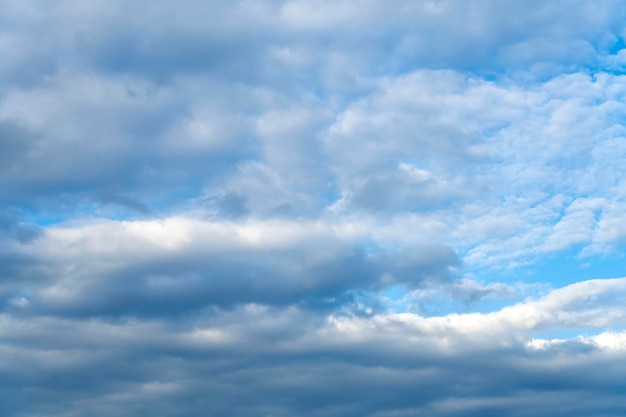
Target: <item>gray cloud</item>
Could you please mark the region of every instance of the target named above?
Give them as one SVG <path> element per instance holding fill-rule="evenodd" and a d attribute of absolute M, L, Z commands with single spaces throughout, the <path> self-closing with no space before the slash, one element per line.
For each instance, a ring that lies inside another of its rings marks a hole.
<path fill-rule="evenodd" d="M 417 316 L 381 315 L 371 319 L 331 316 L 325 318 L 293 307 L 275 309 L 250 304 L 230 311 L 207 312 L 180 320 L 159 321 L 128 319 L 112 321 L 94 320 L 84 321 L 3 314 L 1 328 L 7 335 L 0 346 L 4 358 L 3 373 L 8 401 L 2 404 L 7 415 L 103 415 L 114 412 L 124 416 L 143 411 L 163 415 L 174 412 L 192 416 L 213 413 L 242 416 L 266 413 L 273 415 L 387 416 L 420 413 L 443 416 L 549 413 L 553 415 L 620 415 L 624 402 L 621 392 L 622 368 L 618 364 L 624 355 L 624 333 L 603 333 L 595 337 L 564 340 L 537 340 L 520 331 L 525 321 L 510 321 L 508 326 L 494 328 L 486 319 L 510 316 L 506 309 L 489 315 L 466 315 L 422 319 Z M 624 293 L 622 281 L 591 282 L 554 292 L 545 299 L 511 308 L 541 307 L 544 313 L 558 313 L 556 302 L 582 300 L 585 287 L 597 293 L 614 290 Z M 582 318 L 600 304 L 593 303 L 574 312 Z M 572 404 L 572 397 L 586 400 L 581 404 Z M 560 323 L 547 321 L 556 330 Z"/>
<path fill-rule="evenodd" d="M 29 309 L 47 314 L 74 315 L 162 315 L 181 314 L 211 306 L 227 307 L 249 303 L 269 305 L 295 305 L 334 309 L 354 302 L 354 297 L 364 291 L 377 290 L 396 284 L 414 288 L 428 282 L 432 285 L 443 285 L 453 278 L 453 269 L 460 265 L 457 254 L 447 246 L 428 244 L 400 250 L 378 248 L 359 236 L 344 235 L 326 227 L 287 222 L 241 226 L 206 222 L 190 219 L 166 219 L 123 225 L 112 222 L 81 228 L 60 228 L 19 249 L 16 253 L 36 259 L 38 280 L 22 284 L 16 278 L 11 285 L 17 295 L 30 287 Z M 13 271 L 14 276 L 21 277 L 33 269 L 29 266 Z M 157 240 L 145 239 L 144 233 L 150 234 L 152 229 Z M 318 228 L 317 232 L 309 233 L 307 227 Z"/>

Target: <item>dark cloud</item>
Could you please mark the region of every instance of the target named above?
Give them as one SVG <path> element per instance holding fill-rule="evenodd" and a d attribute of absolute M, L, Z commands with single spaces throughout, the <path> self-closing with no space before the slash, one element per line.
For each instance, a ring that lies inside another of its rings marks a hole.
<path fill-rule="evenodd" d="M 150 209 L 144 204 L 142 202 L 127 196 L 117 194 L 111 190 L 103 190 L 98 194 L 103 204 L 114 204 L 126 208 L 144 215 L 150 214 Z"/>
<path fill-rule="evenodd" d="M 6 176 L 10 175 L 11 171 L 17 169 L 14 164 L 20 160 L 22 155 L 29 149 L 29 142 L 34 141 L 33 135 L 28 132 L 15 123 L 8 121 L 0 122 L 0 136 L 2 140 L 0 143 L 1 148 L 0 151 L 0 163 Z"/>
<path fill-rule="evenodd" d="M 0 209 L 0 239 L 5 239 L 16 240 L 24 244 L 39 236 L 41 232 L 41 229 L 32 225 L 30 221 L 27 220 L 24 212 L 15 208 L 9 208 Z"/>
<path fill-rule="evenodd" d="M 217 208 L 217 214 L 222 217 L 228 219 L 235 219 L 244 217 L 249 214 L 249 209 L 247 206 L 246 198 L 240 195 L 233 193 L 228 193 L 218 199 L 216 204 Z"/>
<path fill-rule="evenodd" d="M 3 371 L 5 415 L 108 415 L 112 412 L 123 416 L 144 412 L 156 415 L 180 414 L 195 416 L 217 413 L 232 416 L 274 415 L 331 416 L 401 416 L 425 413 L 435 416 L 551 414 L 556 416 L 621 415 L 625 401 L 621 392 L 623 367 L 615 365 L 615 361 L 623 358 L 623 349 L 611 353 L 585 341 L 555 344 L 542 351 L 526 348 L 519 339 L 509 339 L 502 334 L 478 347 L 465 343 L 451 330 L 439 337 L 419 332 L 409 326 L 379 325 L 369 332 L 355 323 L 346 322 L 353 329 L 332 330 L 333 326 L 305 311 L 290 309 L 267 309 L 250 306 L 231 311 L 197 317 L 188 322 L 155 323 L 129 320 L 116 322 L 89 321 L 80 322 L 37 319 L 31 322 L 28 332 L 19 328 L 24 319 L 4 315 L 3 328 L 16 330 L 1 345 L 3 357 L 10 358 Z"/>

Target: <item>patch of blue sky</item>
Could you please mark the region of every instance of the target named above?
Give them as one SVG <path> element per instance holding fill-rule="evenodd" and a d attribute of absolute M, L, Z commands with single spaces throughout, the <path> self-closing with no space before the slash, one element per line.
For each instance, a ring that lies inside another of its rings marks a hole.
<path fill-rule="evenodd" d="M 65 223 L 91 219 L 102 219 L 118 221 L 136 220 L 147 216 L 148 213 L 138 211 L 131 208 L 115 204 L 104 204 L 96 202 L 88 204 L 75 206 L 64 210 L 60 209 L 53 211 L 39 210 L 27 213 L 22 218 L 25 223 L 36 226 L 45 228 Z"/>
<path fill-rule="evenodd" d="M 626 330 L 626 326 L 613 326 L 609 327 L 600 327 L 596 328 L 582 327 L 562 328 L 545 330 L 537 330 L 532 332 L 532 336 L 537 339 L 552 340 L 569 340 L 581 338 L 590 338 L 606 332 L 618 332 Z"/>
<path fill-rule="evenodd" d="M 328 207 L 332 206 L 332 205 L 340 200 L 343 196 L 340 189 L 336 185 L 332 180 L 327 183 L 327 188 L 323 190 L 318 194 L 322 202 Z"/>
<path fill-rule="evenodd" d="M 73 218 L 73 215 L 63 215 L 62 213 L 44 214 L 40 213 L 35 215 L 26 216 L 24 220 L 28 223 L 40 227 L 44 227 L 53 226 L 57 224 L 63 223 L 65 221 Z"/>
<path fill-rule="evenodd" d="M 385 307 L 394 312 L 398 313 L 409 312 L 410 310 L 410 306 L 406 298 L 407 291 L 405 286 L 399 285 L 393 285 L 381 291 L 376 294 L 380 299 L 385 306 Z"/>
<path fill-rule="evenodd" d="M 573 248 L 548 257 L 540 257 L 527 264 L 509 270 L 499 271 L 496 280 L 521 281 L 531 284 L 550 282 L 556 289 L 573 283 L 591 279 L 595 279 L 619 277 L 626 275 L 624 255 L 619 253 L 584 257 L 580 256 L 580 248 Z M 490 274 L 482 272 L 481 278 L 489 279 Z"/>
<path fill-rule="evenodd" d="M 616 55 L 620 50 L 626 49 L 626 40 L 622 37 L 618 37 L 616 40 L 608 50 L 608 53 L 612 55 Z"/>

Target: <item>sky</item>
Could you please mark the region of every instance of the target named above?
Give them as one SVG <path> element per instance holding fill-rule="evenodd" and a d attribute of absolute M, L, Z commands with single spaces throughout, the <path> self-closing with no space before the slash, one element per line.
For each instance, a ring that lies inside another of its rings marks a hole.
<path fill-rule="evenodd" d="M 0 415 L 4 417 L 213 416 L 236 417 L 487 417 L 494 416 L 611 417 L 626 416 L 626 100 L 626 5 L 620 0 L 202 0 L 87 0 L 0 0 Z"/>

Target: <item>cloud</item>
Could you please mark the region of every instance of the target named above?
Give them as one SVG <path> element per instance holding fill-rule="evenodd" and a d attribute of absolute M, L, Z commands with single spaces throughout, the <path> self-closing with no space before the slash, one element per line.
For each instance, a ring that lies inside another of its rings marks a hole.
<path fill-rule="evenodd" d="M 18 255 L 36 259 L 38 280 L 24 282 L 23 287 L 17 279 L 11 286 L 16 295 L 28 290 L 31 309 L 48 314 L 110 315 L 117 316 L 150 314 L 162 316 L 190 312 L 212 306 L 228 307 L 250 303 L 273 305 L 308 305 L 333 309 L 351 301 L 355 295 L 367 290 L 376 290 L 398 283 L 414 288 L 427 281 L 433 284 L 448 282 L 459 263 L 456 253 L 448 247 L 432 242 L 398 250 L 390 250 L 379 247 L 368 240 L 367 236 L 342 225 L 288 221 L 272 221 L 242 224 L 209 222 L 198 219 L 180 217 L 156 220 L 108 222 L 49 228 L 38 239 L 15 249 Z M 26 274 L 19 269 L 14 275 Z"/>
<path fill-rule="evenodd" d="M 283 0 L 186 2 L 185 8 L 171 1 L 9 2 L 0 0 L 0 207 L 0 414 L 7 417 L 49 416 L 170 415 L 390 417 L 424 415 L 437 417 L 506 415 L 613 416 L 623 415 L 624 311 L 625 279 L 588 280 L 608 273 L 602 268 L 624 254 L 626 207 L 623 175 L 625 98 L 623 9 L 617 1 L 398 1 L 392 6 L 380 0 Z M 591 266 L 585 273 L 569 274 L 581 261 Z M 566 266 L 556 271 L 542 265 L 552 262 Z"/>
<path fill-rule="evenodd" d="M 623 194 L 619 184 L 622 127 L 616 122 L 624 113 L 621 74 L 575 72 L 542 78 L 500 75 L 485 79 L 482 74 L 430 55 L 414 47 L 421 65 L 404 67 L 399 73 L 373 69 L 380 60 L 372 50 L 355 48 L 357 28 L 371 22 L 374 49 L 407 35 L 420 37 L 461 36 L 477 50 L 496 43 L 503 51 L 517 41 L 540 42 L 530 35 L 533 26 L 542 44 L 560 45 L 558 39 L 579 39 L 605 51 L 616 38 L 611 1 L 591 7 L 584 1 L 578 7 L 499 5 L 432 2 L 421 6 L 402 4 L 403 17 L 373 0 L 359 7 L 351 17 L 354 27 L 329 20 L 324 28 L 312 22 L 329 13 L 340 20 L 356 9 L 352 3 L 266 2 L 235 6 L 219 2 L 212 5 L 210 21 L 199 19 L 205 6 L 196 4 L 183 11 L 164 1 L 140 14 L 138 4 L 124 13 L 117 3 L 96 3 L 85 9 L 65 3 L 49 13 L 64 22 L 77 22 L 73 32 L 35 7 L 14 6 L 6 10 L 20 24 L 6 36 L 26 41 L 56 27 L 60 34 L 55 50 L 64 45 L 67 59 L 35 83 L 13 83 L 0 104 L 0 119 L 7 130 L 2 149 L 7 162 L 1 167 L 4 204 L 17 205 L 36 213 L 54 205 L 67 218 L 77 215 L 126 216 L 148 212 L 167 216 L 171 211 L 192 206 L 221 218 L 321 218 L 329 212 L 367 217 L 399 217 L 420 212 L 438 213 L 437 222 L 448 225 L 447 236 L 436 243 L 457 247 L 471 265 L 523 264 L 541 254 L 583 246 L 583 253 L 612 253 L 621 240 L 606 226 L 620 220 L 622 208 L 598 209 L 599 219 L 589 221 L 587 229 L 565 236 L 565 223 L 555 228 L 565 206 L 581 198 L 605 199 Z M 249 79 L 230 69 L 215 70 L 206 59 L 255 61 L 240 65 L 257 73 Z M 353 74 L 359 87 L 350 92 L 319 80 L 343 73 Z M 427 42 L 466 62 L 456 42 Z M 141 203 L 110 208 L 102 196 L 108 193 Z M 279 62 L 286 55 L 303 57 L 297 70 Z M 49 22 L 32 35 L 20 29 L 29 22 Z M 333 35 L 338 41 L 329 46 L 320 45 L 320 38 Z M 502 24 L 512 19 L 512 9 L 517 19 L 532 26 Z M 440 22 L 468 20 L 463 28 Z M 113 32 L 105 30 L 112 21 L 122 28 Z M 201 42 L 225 43 L 215 50 Z M 525 57 L 538 65 L 547 57 Z M 479 67 L 494 68 L 501 64 L 484 62 Z M 246 44 L 246 48 L 232 47 L 231 42 Z M 294 24 L 305 16 L 310 24 Z M 167 32 L 168 42 L 157 41 Z M 516 35 L 499 36 L 512 29 Z M 363 218 L 365 225 L 378 221 Z"/>
<path fill-rule="evenodd" d="M 230 80 L 261 82 L 299 79 L 286 60 L 283 75 L 267 63 L 269 52 L 278 48 L 296 52 L 311 50 L 316 58 L 305 67 L 308 78 L 329 86 L 337 86 L 336 78 L 346 78 L 350 71 L 342 65 L 335 67 L 337 60 L 354 65 L 364 74 L 405 71 L 408 67 L 451 68 L 492 73 L 506 69 L 524 71 L 530 68 L 541 75 L 595 64 L 598 51 L 607 55 L 620 36 L 621 11 L 614 0 L 545 3 L 536 1 L 519 4 L 513 1 L 495 3 L 488 0 L 468 4 L 461 1 L 433 1 L 417 5 L 403 0 L 392 8 L 380 0 L 363 2 L 343 1 L 334 2 L 284 1 L 190 3 L 185 9 L 169 1 L 137 2 L 131 6 L 117 2 L 92 1 L 87 8 L 66 1 L 52 7 L 40 1 L 26 1 L 21 5 L 3 4 L 5 19 L 11 23 L 11 31 L 5 31 L 0 47 L 9 58 L 0 68 L 4 79 L 15 84 L 33 84 L 63 68 L 74 67 L 98 72 L 131 73 L 154 80 L 169 81 L 183 74 L 202 73 Z"/>
<path fill-rule="evenodd" d="M 326 317 L 294 307 L 269 308 L 253 304 L 163 321 L 151 319 L 88 320 L 3 314 L 0 324 L 4 337 L 0 348 L 3 352 L 5 381 L 18 381 L 26 390 L 17 391 L 9 384 L 4 409 L 10 416 L 19 407 L 26 416 L 44 412 L 50 415 L 103 415 L 115 411 L 127 416 L 140 410 L 157 413 L 182 412 L 191 416 L 212 411 L 247 416 L 261 411 L 278 415 L 405 415 L 424 411 L 436 416 L 476 415 L 509 412 L 522 414 L 533 410 L 556 415 L 598 413 L 618 416 L 623 405 L 618 387 L 622 369 L 614 366 L 624 356 L 625 336 L 618 331 L 564 340 L 533 338 L 531 329 L 568 327 L 572 324 L 559 313 L 568 309 L 575 324 L 584 328 L 603 328 L 608 323 L 589 321 L 588 313 L 604 306 L 603 297 L 625 292 L 624 279 L 588 281 L 555 291 L 542 299 L 529 301 L 488 314 L 466 314 L 427 318 L 411 314 L 383 314 L 368 318 L 330 315 Z M 586 405 L 571 409 L 571 395 L 576 392 L 579 398 L 594 398 Z M 609 325 L 624 325 L 623 314 Z M 612 311 L 619 312 L 621 300 L 616 300 Z M 535 311 L 531 321 L 522 311 Z"/>

